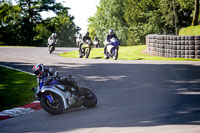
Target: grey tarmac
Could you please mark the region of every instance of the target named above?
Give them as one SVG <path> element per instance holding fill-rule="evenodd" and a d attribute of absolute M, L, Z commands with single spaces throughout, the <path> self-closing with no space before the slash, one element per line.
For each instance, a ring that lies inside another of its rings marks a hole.
<path fill-rule="evenodd" d="M 97 95 L 98 101 L 97 107 L 91 109 L 83 108 L 67 111 L 60 115 L 51 115 L 43 110 L 38 111 L 21 116 L 1 121 L 0 122 L 0 132 L 3 133 L 40 132 L 59 133 L 63 132 L 70 133 L 124 133 L 200 133 L 200 62 L 186 61 L 162 61 L 124 60 L 119 60 L 66 58 L 57 55 L 61 53 L 75 50 L 79 50 L 76 48 L 58 48 L 51 54 L 49 54 L 47 48 L 29 47 L 0 47 L 0 65 L 4 65 L 20 69 L 24 71 L 31 72 L 34 64 L 41 63 L 48 67 L 52 67 L 58 71 L 63 77 L 71 74 L 76 77 L 80 85 L 90 88 Z"/>

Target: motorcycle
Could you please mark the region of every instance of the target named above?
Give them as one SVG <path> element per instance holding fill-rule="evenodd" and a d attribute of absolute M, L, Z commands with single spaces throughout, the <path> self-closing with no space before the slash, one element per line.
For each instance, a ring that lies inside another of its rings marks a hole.
<path fill-rule="evenodd" d="M 94 40 L 94 44 L 95 48 L 101 47 L 100 46 L 100 44 L 98 40 Z"/>
<path fill-rule="evenodd" d="M 61 78 L 60 80 L 56 79 L 47 84 L 49 85 L 44 85 L 44 82 L 45 78 L 41 80 L 37 88 L 32 88 L 33 92 L 34 90 L 35 95 L 40 102 L 41 107 L 47 112 L 54 115 L 60 114 L 64 112 L 64 110 L 81 107 L 82 106 L 89 108 L 95 107 L 97 103 L 97 98 L 96 96 L 90 89 L 83 87 L 78 86 L 77 83 L 76 79 L 70 75 L 66 78 Z"/>
<path fill-rule="evenodd" d="M 79 56 L 81 59 L 84 55 L 87 59 L 88 58 L 90 54 L 91 48 L 92 43 L 91 40 L 86 40 L 84 44 L 82 45 L 80 50 L 79 52 Z"/>
<path fill-rule="evenodd" d="M 111 38 L 110 44 L 107 45 L 106 52 L 104 55 L 104 56 L 106 59 L 113 58 L 115 60 L 117 60 L 118 56 L 118 52 L 120 43 L 117 38 Z"/>
<path fill-rule="evenodd" d="M 55 49 L 56 41 L 55 40 L 51 40 L 53 41 L 49 43 L 48 48 L 50 55 Z"/>

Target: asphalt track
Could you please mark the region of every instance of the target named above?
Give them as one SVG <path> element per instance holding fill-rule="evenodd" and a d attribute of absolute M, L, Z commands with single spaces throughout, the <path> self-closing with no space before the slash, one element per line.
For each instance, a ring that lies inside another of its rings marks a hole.
<path fill-rule="evenodd" d="M 48 67 L 52 67 L 60 72 L 61 76 L 65 76 L 70 74 L 74 75 L 82 86 L 86 86 L 95 92 L 98 98 L 98 104 L 96 108 L 89 109 L 85 108 L 76 109 L 71 111 L 67 111 L 60 115 L 51 115 L 43 110 L 38 111 L 10 119 L 0 121 L 0 132 L 3 133 L 40 132 L 48 132 L 89 133 L 89 132 L 96 133 L 117 133 L 200 133 L 200 62 L 188 62 L 166 61 L 148 61 L 136 60 L 132 61 L 118 60 L 90 59 L 68 58 L 60 57 L 56 54 L 72 50 L 77 50 L 74 48 L 57 48 L 53 54 L 49 54 L 46 48 L 0 47 L 0 64 L 9 66 L 26 71 L 31 72 L 33 64 L 42 63 Z"/>

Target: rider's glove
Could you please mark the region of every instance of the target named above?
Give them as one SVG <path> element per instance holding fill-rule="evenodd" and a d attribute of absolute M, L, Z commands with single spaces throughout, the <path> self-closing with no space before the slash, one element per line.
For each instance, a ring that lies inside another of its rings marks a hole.
<path fill-rule="evenodd" d="M 44 81 L 44 85 L 46 85 L 54 79 L 51 77 L 49 77 Z"/>

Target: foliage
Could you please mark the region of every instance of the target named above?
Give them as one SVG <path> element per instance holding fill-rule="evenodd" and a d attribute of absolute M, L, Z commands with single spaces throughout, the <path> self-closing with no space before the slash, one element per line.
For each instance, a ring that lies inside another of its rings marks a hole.
<path fill-rule="evenodd" d="M 91 31 L 92 36 L 97 35 L 101 41 L 104 41 L 105 36 L 109 28 L 115 29 L 117 34 L 122 41 L 122 45 L 134 45 L 143 44 L 145 41 L 145 36 L 148 34 L 176 34 L 175 22 L 178 30 L 183 27 L 189 26 L 192 21 L 192 13 L 194 9 L 194 5 L 193 0 L 168 0 L 170 1 L 162 0 L 101 0 L 98 8 L 97 6 L 97 11 L 95 15 L 89 18 L 89 31 Z M 173 9 L 173 2 L 175 3 Z M 176 21 L 175 20 L 176 17 Z"/>
<path fill-rule="evenodd" d="M 0 45 L 4 45 L 6 44 L 13 43 L 20 39 L 20 30 L 21 26 L 19 24 L 20 18 L 20 14 L 21 10 L 19 6 L 18 5 L 14 6 L 8 4 L 8 3 L 5 2 L 0 5 Z"/>
<path fill-rule="evenodd" d="M 58 46 L 70 46 L 75 45 L 75 34 L 81 29 L 75 25 L 73 21 L 74 17 L 69 15 L 68 12 L 69 7 L 65 7 L 60 3 L 56 3 L 55 0 L 18 0 L 18 1 L 17 5 L 13 6 L 11 2 L 3 2 L 0 6 L 0 45 L 18 45 L 41 46 L 46 46 L 48 37 L 50 36 L 52 32 L 57 32 L 59 41 L 58 42 Z M 56 15 L 56 17 L 48 18 L 44 20 L 40 14 L 40 13 L 44 11 L 53 11 Z"/>
<path fill-rule="evenodd" d="M 91 32 L 92 38 L 96 35 L 100 39 L 101 43 L 104 41 L 109 29 L 114 29 L 117 35 L 120 39 L 122 43 L 120 44 L 124 45 L 127 39 L 127 35 L 125 34 L 127 30 L 127 24 L 124 18 L 125 6 L 126 0 L 102 0 L 100 1 L 100 5 L 101 6 L 97 7 L 97 11 L 94 17 L 89 18 L 89 26 L 88 30 Z"/>

